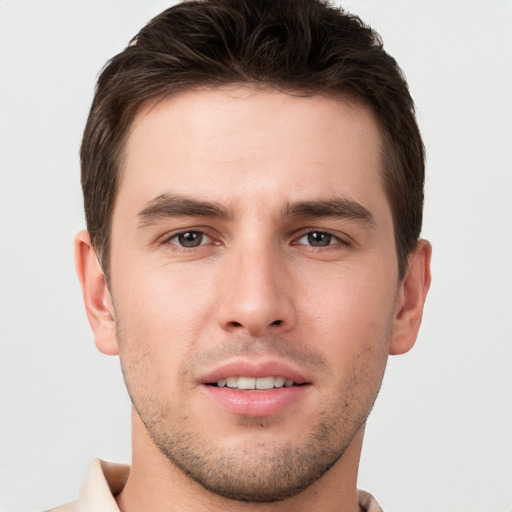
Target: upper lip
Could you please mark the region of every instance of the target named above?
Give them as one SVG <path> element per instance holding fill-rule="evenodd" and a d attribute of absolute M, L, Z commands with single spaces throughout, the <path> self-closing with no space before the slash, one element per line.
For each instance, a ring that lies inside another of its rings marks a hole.
<path fill-rule="evenodd" d="M 251 377 L 255 378 L 272 376 L 277 377 L 283 377 L 288 380 L 292 380 L 297 384 L 303 384 L 311 382 L 308 376 L 287 363 L 276 360 L 253 361 L 244 359 L 238 359 L 219 364 L 214 368 L 202 375 L 199 380 L 201 384 L 215 383 L 221 379 L 238 376 Z"/>

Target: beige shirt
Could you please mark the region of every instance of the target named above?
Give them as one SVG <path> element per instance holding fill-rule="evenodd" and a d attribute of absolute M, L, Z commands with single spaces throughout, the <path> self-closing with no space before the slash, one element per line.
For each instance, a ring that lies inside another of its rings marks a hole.
<path fill-rule="evenodd" d="M 120 512 L 114 497 L 122 490 L 127 480 L 130 469 L 129 465 L 117 464 L 96 459 L 92 464 L 90 468 L 84 483 L 81 488 L 78 501 L 77 501 L 51 509 L 46 512 Z M 364 491 L 358 491 L 359 505 L 362 512 L 383 512 L 380 506 L 372 495 Z"/>

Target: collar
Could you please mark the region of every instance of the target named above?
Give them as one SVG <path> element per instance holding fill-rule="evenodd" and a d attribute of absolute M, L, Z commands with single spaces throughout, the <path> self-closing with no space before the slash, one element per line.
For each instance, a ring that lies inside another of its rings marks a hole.
<path fill-rule="evenodd" d="M 120 512 L 116 502 L 115 497 L 123 488 L 128 478 L 130 470 L 130 466 L 125 464 L 120 464 L 104 461 L 99 459 L 95 459 L 90 468 L 79 495 L 79 502 L 80 510 L 84 511 Z M 372 495 L 366 491 L 358 490 L 358 497 L 359 505 L 362 512 L 384 512 Z"/>

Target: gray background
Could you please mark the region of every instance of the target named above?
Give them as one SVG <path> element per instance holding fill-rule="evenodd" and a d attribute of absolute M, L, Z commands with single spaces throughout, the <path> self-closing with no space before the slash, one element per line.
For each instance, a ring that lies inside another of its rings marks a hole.
<path fill-rule="evenodd" d="M 369 422 L 358 484 L 374 493 L 385 509 L 393 512 L 512 511 L 512 340 L 510 323 L 512 304 L 512 0 L 430 0 L 350 0 L 343 4 L 381 32 L 387 49 L 398 59 L 409 80 L 428 152 L 427 202 L 424 235 L 434 244 L 433 283 L 418 343 L 410 354 L 391 359 L 380 397 Z M 93 456 L 118 461 L 130 461 L 129 405 L 116 358 L 100 355 L 94 347 L 73 266 L 72 241 L 75 232 L 84 226 L 79 181 L 78 148 L 97 73 L 106 60 L 122 49 L 143 23 L 170 4 L 159 0 L 0 0 L 0 512 L 39 510 L 74 499 Z"/>

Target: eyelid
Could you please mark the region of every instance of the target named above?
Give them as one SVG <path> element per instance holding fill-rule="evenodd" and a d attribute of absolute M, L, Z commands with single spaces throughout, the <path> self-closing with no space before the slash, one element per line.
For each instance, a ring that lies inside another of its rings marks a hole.
<path fill-rule="evenodd" d="M 316 228 L 310 227 L 299 230 L 293 237 L 290 245 L 300 245 L 306 247 L 311 247 L 315 249 L 326 249 L 335 247 L 338 243 L 344 246 L 351 246 L 354 242 L 348 234 L 335 230 L 320 228 Z M 212 229 L 204 226 L 190 227 L 181 228 L 168 232 L 159 238 L 156 243 L 160 245 L 172 245 L 179 249 L 186 250 L 194 249 L 194 247 L 190 248 L 184 247 L 176 243 L 171 241 L 179 236 L 188 232 L 195 232 L 201 234 L 209 239 L 206 243 L 201 243 L 197 248 L 213 243 L 215 245 L 221 245 L 220 237 L 218 234 L 212 233 Z M 325 246 L 312 246 L 311 244 L 299 243 L 299 240 L 312 233 L 320 233 L 328 235 L 334 238 L 337 243 L 332 244 Z"/>
<path fill-rule="evenodd" d="M 187 228 L 182 228 L 171 231 L 162 236 L 157 240 L 157 244 L 162 245 L 172 245 L 176 247 L 181 250 L 185 250 L 189 251 L 191 249 L 198 248 L 211 243 L 219 244 L 218 237 L 212 234 L 212 230 L 205 227 L 191 227 Z M 175 238 L 186 233 L 193 233 L 199 233 L 210 240 L 205 243 L 201 243 L 200 246 L 187 248 L 182 246 L 177 243 L 171 242 Z"/>
<path fill-rule="evenodd" d="M 330 244 L 326 246 L 313 246 L 310 244 L 300 244 L 299 240 L 312 233 L 321 233 L 333 237 L 338 243 L 342 245 L 347 246 L 351 245 L 353 241 L 350 236 L 344 233 L 337 231 L 328 229 L 318 228 L 305 228 L 298 233 L 294 238 L 291 245 L 301 245 L 307 247 L 312 247 L 316 249 L 325 249 L 332 248 L 338 244 Z"/>
<path fill-rule="evenodd" d="M 185 249 L 190 249 L 195 248 L 211 243 L 212 239 L 210 236 L 203 232 L 193 230 L 189 230 L 184 232 L 175 234 L 171 237 L 167 239 L 167 243 L 169 243 Z M 172 241 L 176 239 L 178 242 L 178 238 L 183 235 L 188 233 L 196 233 L 202 237 L 201 242 L 196 246 L 190 247 L 186 247 L 178 243 Z"/>

